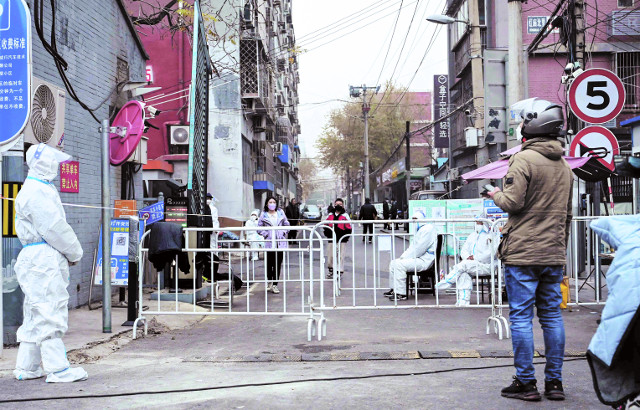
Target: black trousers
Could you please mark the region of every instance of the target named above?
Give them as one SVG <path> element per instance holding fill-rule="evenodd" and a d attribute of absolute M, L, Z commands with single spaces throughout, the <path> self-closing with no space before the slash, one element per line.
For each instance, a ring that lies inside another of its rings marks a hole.
<path fill-rule="evenodd" d="M 268 285 L 277 285 L 277 280 L 279 279 L 282 267 L 282 263 L 284 255 L 283 251 L 266 251 L 266 272 L 267 280 L 274 281 L 273 283 L 269 282 Z"/>
<path fill-rule="evenodd" d="M 297 237 L 298 231 L 296 230 L 290 230 L 288 234 L 288 239 L 293 240 L 295 240 Z"/>
<path fill-rule="evenodd" d="M 372 241 L 373 227 L 373 223 L 364 223 L 363 226 L 363 234 L 366 235 L 367 235 L 367 231 L 369 234 L 368 239 L 370 243 Z M 365 240 L 366 236 L 364 236 L 363 238 L 363 242 Z"/>

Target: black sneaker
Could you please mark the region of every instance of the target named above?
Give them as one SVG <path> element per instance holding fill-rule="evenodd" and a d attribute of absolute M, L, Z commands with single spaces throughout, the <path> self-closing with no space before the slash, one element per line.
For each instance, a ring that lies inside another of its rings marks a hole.
<path fill-rule="evenodd" d="M 554 379 L 549 381 L 545 381 L 545 389 L 544 396 L 550 400 L 565 400 L 565 394 L 564 394 L 562 382 L 556 379 Z"/>
<path fill-rule="evenodd" d="M 500 394 L 504 397 L 510 398 L 514 398 L 527 401 L 541 401 L 541 396 L 538 391 L 536 385 L 536 379 L 526 383 L 522 382 L 514 376 L 514 380 L 510 386 L 502 389 Z"/>
<path fill-rule="evenodd" d="M 408 299 L 406 295 L 396 294 L 392 294 L 394 295 L 390 295 L 389 298 L 391 300 L 406 300 Z"/>
<path fill-rule="evenodd" d="M 384 296 L 388 297 L 393 296 L 394 292 L 393 288 L 388 291 L 383 293 Z"/>

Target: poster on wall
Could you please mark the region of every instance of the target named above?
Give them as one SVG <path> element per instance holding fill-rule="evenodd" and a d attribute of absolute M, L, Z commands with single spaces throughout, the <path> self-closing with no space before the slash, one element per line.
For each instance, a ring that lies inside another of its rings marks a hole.
<path fill-rule="evenodd" d="M 111 284 L 115 286 L 127 286 L 129 273 L 129 255 L 128 251 L 129 241 L 129 219 L 112 219 L 110 228 L 111 248 L 110 262 L 111 270 Z M 102 265 L 103 261 L 102 248 L 102 230 L 100 227 L 97 255 L 94 273 L 94 285 L 102 285 Z"/>

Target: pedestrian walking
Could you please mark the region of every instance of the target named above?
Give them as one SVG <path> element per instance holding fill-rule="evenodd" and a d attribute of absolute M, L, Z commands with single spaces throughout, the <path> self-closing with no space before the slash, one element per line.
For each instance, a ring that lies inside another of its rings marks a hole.
<path fill-rule="evenodd" d="M 365 204 L 362 205 L 359 212 L 359 220 L 375 220 L 377 217 L 377 211 L 374 205 L 371 205 L 370 198 L 365 198 Z M 373 227 L 373 223 L 363 223 L 363 233 L 364 235 L 362 240 L 364 243 L 367 236 L 367 232 L 369 233 L 368 238 L 368 242 L 372 244 Z"/>
<path fill-rule="evenodd" d="M 391 199 L 390 216 L 391 221 L 392 219 L 391 226 L 395 225 L 395 229 L 397 230 L 398 228 L 397 224 L 394 223 L 398 216 L 398 204 L 396 200 L 395 199 Z"/>
<path fill-rule="evenodd" d="M 300 211 L 299 204 L 296 198 L 292 198 L 289 204 L 285 209 L 285 213 L 292 227 L 293 226 L 297 226 L 301 225 Z M 294 229 L 289 231 L 288 238 L 291 244 L 295 244 L 295 241 L 297 237 L 298 231 Z"/>
<path fill-rule="evenodd" d="M 277 286 L 281 271 L 284 252 L 276 249 L 285 249 L 289 247 L 286 239 L 289 231 L 288 229 L 276 229 L 274 230 L 262 230 L 258 232 L 265 239 L 266 259 L 266 276 L 268 283 L 267 290 L 275 294 L 281 293 Z M 280 226 L 284 227 L 290 225 L 284 211 L 278 207 L 276 198 L 272 196 L 268 196 L 265 202 L 264 209 L 258 221 L 258 227 L 276 227 Z M 273 252 L 268 250 L 273 248 Z"/>
<path fill-rule="evenodd" d="M 390 199 L 386 198 L 383 202 L 383 219 L 386 221 L 390 220 L 390 216 L 391 212 L 390 211 L 389 200 Z M 390 230 L 390 228 L 389 223 L 385 221 L 384 228 L 384 229 L 389 230 Z"/>
<path fill-rule="evenodd" d="M 562 299 L 560 284 L 563 280 L 567 241 L 572 217 L 572 174 L 569 166 L 563 158 L 563 145 L 557 138 L 561 136 L 564 122 L 562 106 L 535 98 L 517 103 L 513 111 L 520 114 L 522 121 L 518 130 L 523 142 L 521 151 L 510 158 L 508 171 L 503 181 L 504 191 L 495 188 L 489 192 L 497 206 L 509 213 L 509 219 L 502 231 L 502 239 L 497 253 L 504 265 L 505 279 L 510 309 L 509 313 L 516 374 L 512 385 L 501 390 L 502 396 L 531 401 L 540 400 L 533 362 L 534 351 L 533 328 L 533 308 L 535 304 L 544 335 L 545 347 L 545 396 L 552 400 L 565 400 L 562 382 L 562 371 L 565 342 L 565 331 L 560 306 Z"/>
<path fill-rule="evenodd" d="M 333 251 L 333 243 L 329 241 L 327 249 L 327 262 L 328 270 L 327 279 L 333 279 L 334 270 L 340 274 L 344 274 L 344 256 L 346 245 L 348 241 L 348 236 L 352 231 L 351 221 L 349 216 L 344 209 L 344 203 L 341 198 L 337 198 L 334 203 L 330 213 L 326 220 L 329 221 L 338 221 L 338 223 L 334 223 L 324 229 L 324 233 L 327 238 L 332 238 L 335 231 L 335 238 L 336 250 L 339 263 L 337 267 L 334 266 Z"/>
<path fill-rule="evenodd" d="M 58 172 L 59 164 L 72 158 L 68 155 L 41 143 L 30 147 L 25 155 L 30 172 L 15 200 L 15 229 L 23 247 L 18 256 L 15 268 L 17 279 L 24 294 L 23 323 L 17 331 L 19 345 L 14 376 L 19 380 L 35 379 L 47 375 L 46 383 L 85 381 L 89 375 L 82 367 L 71 368 L 62 339 L 68 328 L 68 303 L 69 267 L 78 263 L 83 255 L 83 250 L 73 230 L 66 221 L 66 216 L 58 192 L 52 183 Z"/>

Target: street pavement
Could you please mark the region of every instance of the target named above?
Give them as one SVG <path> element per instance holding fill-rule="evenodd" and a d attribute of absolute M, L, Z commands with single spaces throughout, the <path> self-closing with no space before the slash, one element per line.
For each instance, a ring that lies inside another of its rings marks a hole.
<path fill-rule="evenodd" d="M 0 406 L 7 408 L 74 408 L 129 408 L 241 408 L 252 409 L 275 408 L 484 408 L 602 408 L 595 395 L 584 353 L 596 328 L 601 307 L 580 307 L 564 313 L 567 338 L 567 357 L 564 370 L 564 383 L 568 399 L 563 402 L 544 401 L 533 404 L 500 397 L 499 390 L 510 383 L 513 373 L 510 339 L 499 340 L 496 334 L 485 334 L 485 324 L 491 310 L 483 308 L 450 308 L 339 310 L 331 309 L 325 312 L 328 323 L 326 339 L 307 342 L 305 316 L 215 316 L 165 319 L 163 315 L 152 320 L 149 336 L 132 341 L 128 333 L 72 351 L 68 356 L 89 371 L 89 381 L 64 385 L 48 385 L 41 380 L 16 382 L 6 366 L 0 367 Z M 244 297 L 235 298 L 234 309 L 247 310 L 240 302 L 250 300 L 252 305 L 264 307 L 264 285 L 256 283 L 240 292 Z M 542 335 L 536 320 L 535 324 L 536 366 L 537 376 L 543 386 L 544 352 Z M 364 244 L 354 241 L 355 253 L 347 258 L 347 268 L 355 260 L 358 265 L 364 260 Z M 289 288 L 292 308 L 299 309 L 302 292 L 293 281 Z M 281 295 L 266 294 L 271 311 L 283 308 Z M 347 291 L 336 297 L 346 308 L 353 300 Z M 420 304 L 433 303 L 433 295 L 419 294 Z M 357 303 L 369 301 L 373 290 L 366 290 L 367 297 L 356 298 Z M 291 259 L 292 272 L 299 268 L 301 261 Z M 448 295 L 442 303 L 455 303 L 455 296 Z M 334 300 L 330 282 L 324 288 Z M 76 323 L 71 315 L 70 334 Z M 174 304 L 168 303 L 162 308 L 170 309 Z M 363 278 L 351 276 L 361 283 Z"/>

